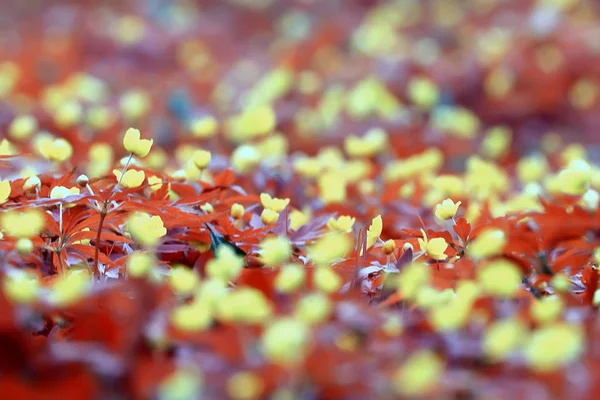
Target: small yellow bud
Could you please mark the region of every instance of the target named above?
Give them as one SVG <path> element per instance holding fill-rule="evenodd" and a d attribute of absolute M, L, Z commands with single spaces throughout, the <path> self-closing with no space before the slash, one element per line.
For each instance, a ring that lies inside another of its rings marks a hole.
<path fill-rule="evenodd" d="M 86 187 L 89 183 L 89 179 L 87 175 L 81 174 L 83 175 L 79 175 L 76 181 L 77 183 L 80 187 Z"/>
<path fill-rule="evenodd" d="M 387 240 L 382 247 L 384 254 L 389 255 L 393 253 L 396 247 L 395 241 L 391 239 Z"/>
<path fill-rule="evenodd" d="M 279 217 L 279 213 L 267 208 L 265 208 L 261 214 L 261 218 L 262 222 L 266 225 L 269 225 L 274 223 L 277 222 L 277 221 Z"/>
<path fill-rule="evenodd" d="M 244 215 L 245 211 L 244 207 L 241 204 L 235 203 L 231 206 L 231 210 L 230 212 L 231 216 L 235 219 L 241 219 Z"/>

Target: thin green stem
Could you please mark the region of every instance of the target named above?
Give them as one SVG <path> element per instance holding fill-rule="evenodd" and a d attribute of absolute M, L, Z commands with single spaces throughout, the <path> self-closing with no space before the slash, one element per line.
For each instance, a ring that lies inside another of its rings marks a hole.
<path fill-rule="evenodd" d="M 122 171 L 119 179 L 116 186 L 114 187 L 113 191 L 117 190 L 119 187 L 125 174 L 126 173 L 129 166 L 133 157 L 133 153 L 130 153 L 130 154 L 124 167 Z"/>

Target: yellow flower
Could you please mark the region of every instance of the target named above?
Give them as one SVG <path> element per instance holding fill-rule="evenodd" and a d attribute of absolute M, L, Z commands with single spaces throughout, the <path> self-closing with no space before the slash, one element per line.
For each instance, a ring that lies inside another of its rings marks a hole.
<path fill-rule="evenodd" d="M 178 266 L 170 270 L 169 281 L 171 287 L 174 292 L 178 294 L 183 296 L 191 294 L 196 288 L 200 282 L 198 274 L 192 269 L 188 268 L 184 266 Z"/>
<path fill-rule="evenodd" d="M 338 291 L 342 287 L 343 281 L 341 277 L 334 271 L 330 267 L 326 266 L 321 266 L 316 269 L 313 276 L 313 281 L 315 285 L 318 289 L 327 293 L 332 293 Z"/>
<path fill-rule="evenodd" d="M 289 217 L 290 221 L 290 229 L 294 230 L 298 230 L 299 228 L 305 224 L 310 220 L 310 216 L 306 214 L 299 210 L 294 210 L 290 213 Z"/>
<path fill-rule="evenodd" d="M 19 238 L 27 238 L 35 236 L 39 234 L 43 228 L 45 223 L 45 218 L 43 213 L 36 209 L 31 209 L 23 212 L 11 211 L 4 213 L 0 216 L 0 220 L 4 231 L 12 236 Z"/>
<path fill-rule="evenodd" d="M 344 148 L 347 154 L 351 157 L 369 157 L 377 154 L 384 150 L 387 143 L 387 134 L 382 128 L 372 128 L 363 137 L 351 136 L 346 137 L 344 144 Z"/>
<path fill-rule="evenodd" d="M 497 297 L 511 298 L 515 296 L 517 292 L 521 287 L 522 279 L 521 272 L 515 264 L 506 260 L 497 260 L 489 263 L 485 266 L 479 269 L 478 274 L 478 279 L 487 293 Z"/>
<path fill-rule="evenodd" d="M 241 113 L 232 117 L 227 121 L 226 128 L 226 134 L 231 139 L 238 142 L 265 135 L 272 131 L 275 127 L 277 122 L 274 110 L 269 106 L 249 107 Z"/>
<path fill-rule="evenodd" d="M 213 136 L 216 134 L 218 127 L 218 122 L 213 116 L 210 116 L 199 119 L 196 119 L 191 122 L 190 129 L 193 136 L 200 138 L 208 138 Z"/>
<path fill-rule="evenodd" d="M 439 382 L 444 371 L 444 363 L 436 354 L 429 350 L 421 350 L 413 354 L 395 374 L 393 380 L 393 386 L 397 393 L 406 396 L 421 396 L 425 395 L 433 389 Z"/>
<path fill-rule="evenodd" d="M 150 99 L 149 95 L 145 92 L 141 90 L 130 90 L 122 95 L 119 101 L 119 106 L 121 111 L 126 118 L 132 120 L 138 119 L 146 114 L 150 108 Z"/>
<path fill-rule="evenodd" d="M 19 140 L 25 139 L 29 138 L 32 134 L 36 132 L 38 125 L 37 120 L 33 116 L 29 115 L 20 115 L 14 119 L 11 123 L 9 127 L 9 135 L 13 138 Z"/>
<path fill-rule="evenodd" d="M 206 272 L 209 277 L 216 278 L 222 281 L 227 282 L 237 277 L 244 266 L 245 262 L 243 257 L 236 255 L 234 251 L 228 246 L 220 245 L 216 251 L 216 258 L 209 260 L 206 265 Z"/>
<path fill-rule="evenodd" d="M 287 260 L 291 254 L 291 246 L 287 237 L 281 236 L 276 236 L 272 237 L 269 237 L 263 240 L 260 245 L 261 252 L 260 259 L 265 265 L 272 266 L 276 266 Z"/>
<path fill-rule="evenodd" d="M 327 227 L 330 231 L 334 231 L 348 233 L 352 232 L 352 228 L 355 222 L 355 218 L 348 216 L 341 216 L 336 219 L 330 218 L 327 223 Z"/>
<path fill-rule="evenodd" d="M 261 218 L 262 222 L 266 225 L 269 225 L 274 223 L 277 222 L 277 221 L 279 217 L 279 213 L 267 208 L 265 208 L 261 214 Z"/>
<path fill-rule="evenodd" d="M 336 260 L 345 257 L 351 249 L 352 243 L 350 237 L 346 234 L 336 232 L 332 232 L 320 238 L 316 243 L 309 246 L 308 253 L 309 257 L 318 265 L 327 265 Z"/>
<path fill-rule="evenodd" d="M 200 209 L 206 213 L 212 213 L 214 212 L 214 208 L 211 203 L 206 203 L 202 205 L 201 204 Z"/>
<path fill-rule="evenodd" d="M 228 379 L 227 384 L 227 393 L 232 400 L 254 400 L 260 398 L 264 385 L 260 376 L 251 372 L 238 372 Z"/>
<path fill-rule="evenodd" d="M 258 149 L 254 146 L 246 144 L 242 144 L 235 149 L 231 155 L 230 160 L 233 167 L 236 171 L 242 173 L 242 174 L 250 172 L 254 167 L 260 163 L 261 159 L 261 154 Z"/>
<path fill-rule="evenodd" d="M 198 150 L 194 152 L 192 156 L 192 160 L 196 167 L 201 170 L 206 168 L 209 164 L 211 160 L 211 154 L 209 151 L 203 150 Z"/>
<path fill-rule="evenodd" d="M 200 398 L 203 384 L 203 377 L 197 372 L 191 369 L 185 369 L 181 367 L 179 369 L 169 375 L 167 378 L 163 379 L 158 388 L 158 393 L 157 398 L 161 400 L 172 400 L 195 399 Z"/>
<path fill-rule="evenodd" d="M 159 215 L 153 216 L 143 213 L 135 213 L 134 215 L 129 217 L 127 222 L 129 229 L 129 231 L 134 239 L 145 247 L 154 247 L 167 232 Z"/>
<path fill-rule="evenodd" d="M 91 177 L 98 177 L 103 175 L 109 172 L 111 167 L 113 163 L 113 150 L 108 144 L 104 143 L 95 143 L 91 145 L 88 153 L 89 155 L 89 162 L 87 168 L 87 174 Z"/>
<path fill-rule="evenodd" d="M 531 314 L 534 320 L 541 324 L 545 324 L 550 323 L 554 321 L 560 316 L 562 312 L 564 307 L 563 302 L 560 297 L 556 296 L 547 296 L 535 301 L 531 305 Z"/>
<path fill-rule="evenodd" d="M 303 267 L 299 265 L 293 264 L 289 264 L 282 267 L 277 276 L 274 283 L 274 286 L 276 290 L 282 293 L 290 293 L 298 289 L 303 283 L 305 279 L 305 271 Z"/>
<path fill-rule="evenodd" d="M 52 304 L 60 306 L 66 306 L 76 302 L 88 293 L 92 285 L 89 274 L 83 270 L 68 272 L 57 280 L 52 287 L 52 291 L 50 294 L 49 300 Z"/>
<path fill-rule="evenodd" d="M 62 138 L 52 140 L 44 140 L 39 142 L 39 146 L 38 150 L 44 158 L 51 161 L 62 162 L 66 161 L 72 156 L 73 150 L 72 146 L 68 141 Z"/>
<path fill-rule="evenodd" d="M 509 127 L 503 126 L 496 126 L 489 129 L 481 145 L 481 152 L 486 156 L 493 159 L 498 159 L 506 153 L 510 146 L 512 133 Z"/>
<path fill-rule="evenodd" d="M 430 270 L 426 264 L 414 262 L 401 270 L 397 282 L 398 286 L 397 289 L 403 298 L 412 299 L 416 298 L 421 288 L 422 288 L 429 282 L 430 274 Z"/>
<path fill-rule="evenodd" d="M 134 277 L 141 277 L 147 275 L 154 266 L 154 260 L 149 254 L 143 253 L 134 253 L 129 256 L 127 263 L 127 271 L 129 276 Z"/>
<path fill-rule="evenodd" d="M 418 242 L 422 251 L 435 260 L 443 260 L 447 258 L 447 255 L 444 253 L 449 246 L 443 238 L 434 238 L 429 241 L 425 232 L 426 231 L 421 230 L 423 237 L 418 239 Z"/>
<path fill-rule="evenodd" d="M 0 142 L 0 156 L 12 155 L 16 153 L 14 147 L 10 141 L 6 139 L 2 139 Z"/>
<path fill-rule="evenodd" d="M 305 296 L 297 302 L 294 313 L 296 318 L 310 325 L 318 324 L 326 319 L 331 315 L 332 305 L 329 299 L 326 295 L 319 293 L 313 293 Z"/>
<path fill-rule="evenodd" d="M 204 304 L 196 299 L 193 300 L 193 301 L 174 308 L 171 313 L 170 320 L 174 327 L 183 331 L 200 331 L 210 327 L 213 322 L 213 318 L 212 311 Z"/>
<path fill-rule="evenodd" d="M 158 190 L 162 187 L 163 183 L 163 179 L 158 176 L 148 176 L 147 178 L 149 186 L 152 191 L 156 191 Z"/>
<path fill-rule="evenodd" d="M 291 199 L 286 199 L 272 198 L 269 194 L 265 193 L 261 193 L 260 197 L 261 203 L 265 209 L 269 209 L 278 213 L 280 213 L 289 203 Z"/>
<path fill-rule="evenodd" d="M 484 354 L 492 360 L 496 361 L 505 359 L 509 355 L 515 351 L 526 341 L 527 329 L 523 322 L 517 319 L 506 319 L 495 322 L 488 328 L 484 336 L 482 345 Z"/>
<path fill-rule="evenodd" d="M 11 192 L 11 188 L 10 181 L 6 180 L 2 180 L 1 182 L 0 180 L 0 204 L 6 203 L 9 197 Z"/>
<path fill-rule="evenodd" d="M 430 79 L 417 77 L 419 78 L 412 78 L 408 83 L 408 95 L 410 99 L 415 105 L 424 110 L 429 110 L 438 102 L 439 96 L 439 91 L 437 86 Z"/>
<path fill-rule="evenodd" d="M 553 276 L 553 277 L 551 281 L 552 287 L 558 292 L 566 292 L 570 289 L 571 284 L 570 280 L 568 276 L 562 273 L 558 273 Z"/>
<path fill-rule="evenodd" d="M 80 189 L 77 187 L 68 188 L 61 186 L 56 186 L 51 190 L 50 194 L 50 198 L 53 199 L 63 199 L 67 197 L 80 194 Z"/>
<path fill-rule="evenodd" d="M 371 225 L 369 227 L 367 231 L 367 249 L 372 247 L 376 242 L 379 238 L 382 232 L 382 218 L 380 214 L 372 219 Z"/>
<path fill-rule="evenodd" d="M 525 347 L 525 358 L 532 369 L 539 372 L 551 372 L 558 369 L 567 364 L 574 361 L 580 356 L 584 349 L 585 336 L 583 330 L 576 326 L 564 323 L 549 325 L 534 332 Z"/>
<path fill-rule="evenodd" d="M 10 300 L 17 303 L 24 303 L 24 304 L 33 302 L 37 297 L 40 286 L 39 282 L 36 276 L 30 273 L 21 270 L 17 270 L 12 273 L 7 275 L 2 282 L 4 295 Z"/>
<path fill-rule="evenodd" d="M 153 143 L 153 139 L 141 139 L 140 130 L 133 128 L 129 128 L 126 132 L 123 140 L 123 144 L 126 150 L 140 157 L 145 157 L 149 153 Z"/>
<path fill-rule="evenodd" d="M 140 171 L 128 169 L 123 176 L 121 171 L 117 170 L 113 170 L 113 173 L 118 181 L 120 181 L 122 185 L 126 188 L 133 188 L 138 187 L 142 185 L 145 179 L 145 175 L 144 171 Z"/>
<path fill-rule="evenodd" d="M 396 244 L 394 240 L 392 239 L 387 240 L 382 247 L 384 254 L 389 255 L 393 253 L 396 247 Z"/>
<path fill-rule="evenodd" d="M 346 200 L 346 186 L 347 182 L 346 177 L 341 171 L 328 171 L 318 177 L 318 185 L 321 199 L 325 204 L 336 203 L 340 203 Z"/>
<path fill-rule="evenodd" d="M 234 203 L 231 207 L 230 213 L 233 218 L 238 219 L 242 218 L 245 212 L 245 211 L 244 207 L 240 204 L 236 203 Z"/>
<path fill-rule="evenodd" d="M 263 352 L 266 358 L 270 361 L 284 366 L 296 364 L 301 361 L 306 352 L 310 332 L 307 326 L 303 323 L 294 319 L 288 318 L 277 320 L 270 324 L 263 334 L 261 339 Z"/>
<path fill-rule="evenodd" d="M 533 155 L 520 159 L 516 166 L 517 175 L 520 181 L 524 183 L 530 183 L 540 181 L 546 172 L 548 167 L 547 162 L 545 157 L 541 155 Z"/>
<path fill-rule="evenodd" d="M 242 287 L 231 292 L 226 296 L 217 304 L 218 316 L 221 320 L 231 322 L 253 324 L 259 324 L 264 322 L 271 316 L 273 307 L 269 301 L 260 290 L 248 287 Z"/>
<path fill-rule="evenodd" d="M 448 220 L 455 217 L 461 202 L 454 203 L 451 199 L 445 199 L 442 203 L 437 205 L 435 209 L 435 215 L 438 219 L 443 220 Z"/>
<path fill-rule="evenodd" d="M 583 195 L 588 190 L 591 180 L 592 170 L 589 164 L 583 160 L 576 160 L 571 162 L 567 168 L 560 171 L 557 178 L 559 183 L 561 192 L 570 195 Z"/>
<path fill-rule="evenodd" d="M 488 228 L 479 234 L 469 245 L 467 249 L 467 252 L 471 257 L 479 259 L 492 257 L 501 254 L 507 242 L 506 236 L 502 230 L 492 228 Z"/>
<path fill-rule="evenodd" d="M 65 101 L 58 106 L 54 113 L 54 120 L 57 125 L 61 128 L 68 128 L 73 126 L 80 122 L 83 113 L 82 108 L 79 102 L 75 101 Z"/>

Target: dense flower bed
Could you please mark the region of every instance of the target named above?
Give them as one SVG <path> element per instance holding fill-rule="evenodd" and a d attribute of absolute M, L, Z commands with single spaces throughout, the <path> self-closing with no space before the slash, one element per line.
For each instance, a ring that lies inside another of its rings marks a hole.
<path fill-rule="evenodd" d="M 600 251 L 600 160 L 597 155 L 600 102 L 598 3 L 573 0 L 326 0 L 230 0 L 182 1 L 156 2 L 17 2 L 0 6 L 0 308 L 0 394 L 9 399 L 306 399 L 477 398 L 594 399 L 598 393 L 597 316 Z"/>

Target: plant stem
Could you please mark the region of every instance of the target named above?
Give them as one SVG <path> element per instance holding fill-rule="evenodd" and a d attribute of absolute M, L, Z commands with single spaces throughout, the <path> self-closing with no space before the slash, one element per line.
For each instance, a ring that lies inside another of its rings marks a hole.
<path fill-rule="evenodd" d="M 116 186 L 113 188 L 113 192 L 114 191 L 119 187 L 124 176 L 131 162 L 133 155 L 131 152 L 124 167 L 122 171 L 119 179 Z"/>
<path fill-rule="evenodd" d="M 94 256 L 93 272 L 95 277 L 99 277 L 99 271 L 98 267 L 99 257 L 99 249 L 101 237 L 101 233 L 103 228 L 104 221 L 106 217 L 107 213 L 107 202 L 106 199 L 103 203 L 103 207 L 100 214 L 100 219 L 96 237 Z"/>

